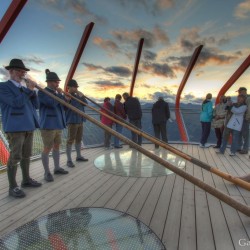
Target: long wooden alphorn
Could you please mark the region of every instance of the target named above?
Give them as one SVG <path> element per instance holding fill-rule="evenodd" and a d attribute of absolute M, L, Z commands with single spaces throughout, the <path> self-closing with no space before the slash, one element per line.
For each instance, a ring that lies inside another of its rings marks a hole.
<path fill-rule="evenodd" d="M 102 107 L 104 110 L 109 112 L 112 116 L 102 112 L 99 110 L 85 103 L 67 92 L 62 91 L 66 94 L 67 93 L 71 98 L 76 100 L 87 107 L 107 117 L 113 121 L 132 131 L 137 134 L 154 143 L 162 147 L 179 156 L 204 169 L 221 177 L 226 180 L 235 184 L 249 191 L 250 191 L 250 183 L 247 182 L 243 180 L 233 176 L 227 173 L 223 172 L 218 169 L 213 167 L 208 164 L 203 162 L 198 159 L 191 156 L 185 153 L 154 137 L 148 134 L 137 128 L 120 117 L 119 116 L 118 119 L 113 118 L 118 116 L 109 110 Z M 87 96 L 83 95 L 86 99 L 90 100 L 90 98 L 86 98 L 86 97 Z M 99 104 L 96 105 L 100 106 Z"/>
<path fill-rule="evenodd" d="M 209 185 L 205 183 L 199 179 L 191 175 L 169 163 L 164 160 L 158 156 L 152 153 L 130 140 L 124 136 L 117 132 L 88 115 L 56 96 L 42 88 L 37 85 L 36 88 L 46 94 L 60 103 L 78 114 L 82 116 L 99 127 L 107 131 L 114 136 L 118 137 L 121 140 L 131 146 L 137 150 L 170 170 L 175 173 L 199 187 L 215 197 L 249 217 L 250 215 L 250 207 L 246 205 L 235 200 L 226 194 Z"/>

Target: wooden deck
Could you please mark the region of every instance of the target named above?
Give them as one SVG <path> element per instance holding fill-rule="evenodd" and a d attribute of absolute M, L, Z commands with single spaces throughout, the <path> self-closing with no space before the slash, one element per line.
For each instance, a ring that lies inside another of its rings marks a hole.
<path fill-rule="evenodd" d="M 8 185 L 6 173 L 0 174 L 0 237 L 22 225 L 32 220 L 47 214 L 61 210 L 78 207 L 102 207 L 114 209 L 125 212 L 139 219 L 151 228 L 162 241 L 166 248 L 172 250 L 179 249 L 202 250 L 209 249 L 227 250 L 234 249 L 250 249 L 250 246 L 240 246 L 239 240 L 250 245 L 250 219 L 234 209 L 175 174 L 160 177 L 140 178 L 115 176 L 101 171 L 93 165 L 94 159 L 105 151 L 103 148 L 85 149 L 83 153 L 90 161 L 83 163 L 77 163 L 75 168 L 69 169 L 70 173 L 66 176 L 55 176 L 54 183 L 46 183 L 43 179 L 43 168 L 40 159 L 31 163 L 31 173 L 32 177 L 43 182 L 43 186 L 38 189 L 25 189 L 27 196 L 23 199 L 15 199 L 8 196 Z M 215 154 L 214 148 L 202 149 L 195 145 L 173 145 L 179 149 L 223 171 L 236 176 L 243 175 L 250 172 L 250 162 L 247 154 L 234 157 L 230 157 L 227 152 L 224 156 Z M 185 171 L 213 186 L 243 203 L 250 204 L 250 193 L 187 161 Z M 66 165 L 66 156 L 62 154 L 61 159 L 62 165 Z M 18 169 L 18 175 L 17 179 L 20 184 L 21 178 L 20 168 Z M 152 149 L 154 145 L 146 144 L 145 148 Z"/>

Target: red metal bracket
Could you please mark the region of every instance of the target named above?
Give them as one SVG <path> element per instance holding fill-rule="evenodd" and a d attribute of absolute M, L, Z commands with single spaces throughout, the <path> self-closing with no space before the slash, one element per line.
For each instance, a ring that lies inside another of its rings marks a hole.
<path fill-rule="evenodd" d="M 238 79 L 245 71 L 250 65 L 250 54 L 245 60 L 234 73 L 230 78 L 224 85 L 220 90 L 218 94 L 216 99 L 215 104 L 218 104 L 219 102 L 220 96 L 225 95 L 225 94 L 229 89 Z"/>
<path fill-rule="evenodd" d="M 144 38 L 141 38 L 138 44 L 137 54 L 136 57 L 134 67 L 132 78 L 130 89 L 130 96 L 133 96 L 133 92 L 136 78 L 138 70 L 139 63 L 141 54 L 144 41 Z"/>
<path fill-rule="evenodd" d="M 0 22 L 0 43 L 1 43 L 7 33 L 17 17 L 26 3 L 28 1 L 26 0 L 12 0 L 11 4 L 10 5 L 4 15 Z"/>
<path fill-rule="evenodd" d="M 94 25 L 93 21 L 92 23 L 91 21 L 85 28 L 84 32 L 81 39 L 78 47 L 74 58 L 67 76 L 64 87 L 64 90 L 67 91 L 67 87 L 66 87 L 69 80 L 72 79 L 75 72 L 77 66 L 81 57 L 88 40 Z"/>
<path fill-rule="evenodd" d="M 195 50 L 190 61 L 185 73 L 178 90 L 176 97 L 175 110 L 176 108 L 176 119 L 182 141 L 187 142 L 188 140 L 188 136 L 184 125 L 180 111 L 180 102 L 181 94 L 183 90 L 191 72 L 194 66 L 203 47 L 203 45 L 199 45 Z"/>

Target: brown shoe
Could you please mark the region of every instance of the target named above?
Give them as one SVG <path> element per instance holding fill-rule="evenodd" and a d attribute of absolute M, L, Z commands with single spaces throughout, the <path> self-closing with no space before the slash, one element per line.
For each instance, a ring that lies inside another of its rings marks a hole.
<path fill-rule="evenodd" d="M 239 151 L 240 154 L 248 154 L 248 151 L 244 150 Z"/>

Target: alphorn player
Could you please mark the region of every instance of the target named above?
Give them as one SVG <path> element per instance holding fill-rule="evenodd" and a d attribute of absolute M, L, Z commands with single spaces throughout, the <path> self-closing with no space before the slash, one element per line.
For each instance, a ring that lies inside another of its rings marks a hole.
<path fill-rule="evenodd" d="M 66 120 L 68 131 L 67 143 L 66 147 L 67 161 L 67 166 L 71 168 L 75 166 L 73 162 L 71 157 L 72 145 L 75 141 L 75 148 L 77 156 L 76 157 L 76 161 L 79 162 L 84 162 L 89 160 L 85 158 L 81 155 L 81 144 L 83 136 L 83 124 L 86 120 L 84 117 L 78 114 L 70 109 L 66 109 Z M 82 102 L 89 104 L 88 103 L 83 94 L 78 89 L 79 86 L 75 79 L 71 79 L 67 84 L 67 86 L 69 94 L 78 99 Z M 76 100 L 68 96 L 66 96 L 66 98 L 67 102 L 71 104 L 71 105 L 84 112 L 84 104 L 83 104 Z"/>
<path fill-rule="evenodd" d="M 27 82 L 26 87 L 21 86 L 21 82 L 29 70 L 20 59 L 12 59 L 8 66 L 4 67 L 9 71 L 10 78 L 8 81 L 0 83 L 0 102 L 2 117 L 3 129 L 7 136 L 10 150 L 10 155 L 7 164 L 7 172 L 9 184 L 9 195 L 16 198 L 26 197 L 24 191 L 20 189 L 16 181 L 17 164 L 20 162 L 20 166 L 22 171 L 22 179 L 21 187 L 40 187 L 41 183 L 38 182 L 30 177 L 29 171 L 30 163 L 30 157 L 32 153 L 33 135 L 34 130 L 39 127 L 38 119 L 36 110 L 38 107 L 38 99 L 34 88 L 36 84 L 32 81 Z"/>
<path fill-rule="evenodd" d="M 64 107 L 57 101 L 43 92 L 39 90 L 38 94 L 40 105 L 40 110 L 39 108 L 40 116 L 40 129 L 43 142 L 44 146 L 43 151 L 41 155 L 43 165 L 45 173 L 44 174 L 44 179 L 48 182 L 55 181 L 50 171 L 49 164 L 49 154 L 52 149 L 52 156 L 54 163 L 54 174 L 63 175 L 69 173 L 60 166 L 60 154 L 59 150 L 61 142 L 61 137 L 62 131 L 66 126 L 66 121 Z M 60 80 L 57 74 L 46 69 L 46 78 L 47 86 L 45 90 L 64 100 L 65 99 L 62 94 L 62 90 L 59 86 Z"/>

